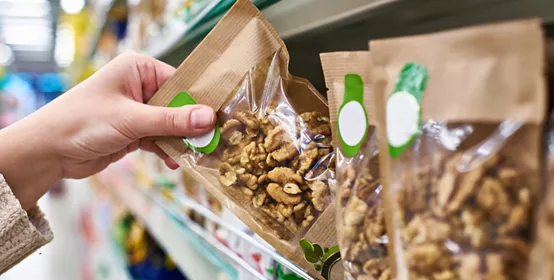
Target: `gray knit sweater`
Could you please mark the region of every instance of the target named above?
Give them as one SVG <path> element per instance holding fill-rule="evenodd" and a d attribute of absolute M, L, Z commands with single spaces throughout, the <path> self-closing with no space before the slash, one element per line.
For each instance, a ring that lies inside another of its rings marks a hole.
<path fill-rule="evenodd" d="M 0 173 L 0 275 L 12 267 L 20 262 L 32 253 L 52 240 L 53 236 L 47 221 L 45 219 L 43 214 L 40 209 L 36 206 L 28 212 L 23 210 L 18 200 L 13 194 L 4 178 Z"/>

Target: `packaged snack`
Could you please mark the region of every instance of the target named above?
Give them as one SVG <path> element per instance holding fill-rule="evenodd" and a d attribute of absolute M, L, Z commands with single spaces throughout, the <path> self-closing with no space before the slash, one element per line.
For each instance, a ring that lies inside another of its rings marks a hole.
<path fill-rule="evenodd" d="M 534 217 L 542 187 L 541 170 L 542 166 L 543 124 L 546 105 L 545 60 L 544 38 L 539 20 L 523 20 L 513 22 L 487 25 L 412 37 L 372 41 L 370 45 L 374 67 L 373 81 L 378 107 L 380 158 L 381 172 L 390 219 L 396 264 L 397 279 L 525 279 L 528 271 L 530 250 L 533 243 Z"/>
<path fill-rule="evenodd" d="M 323 254 L 315 254 L 311 247 L 302 248 L 300 241 L 306 239 L 321 246 L 333 248 L 336 244 L 334 225 L 335 215 L 331 192 L 334 176 L 334 159 L 327 103 L 308 81 L 291 76 L 288 70 L 289 57 L 285 45 L 257 8 L 249 0 L 239 0 L 161 88 L 148 103 L 153 105 L 175 107 L 198 103 L 210 106 L 217 112 L 218 126 L 205 136 L 187 139 L 169 138 L 158 139 L 157 144 L 203 185 L 226 207 L 279 251 L 305 268 L 309 268 L 311 274 L 330 274 L 330 265 L 324 265 L 325 261 L 337 261 L 338 247 Z M 304 258 L 305 250 L 310 254 L 309 262 Z"/>
<path fill-rule="evenodd" d="M 391 279 L 391 271 L 389 267 L 387 248 L 388 240 L 386 233 L 385 212 L 379 177 L 378 146 L 375 127 L 375 112 L 370 80 L 371 60 L 369 51 L 360 51 L 356 52 L 338 52 L 321 54 L 321 60 L 327 88 L 333 137 L 336 141 L 337 179 L 337 234 L 343 262 L 345 269 L 345 279 Z"/>
<path fill-rule="evenodd" d="M 546 156 L 545 160 L 546 164 L 545 170 L 546 185 L 546 194 L 541 204 L 541 207 L 538 213 L 538 227 L 537 231 L 538 241 L 531 254 L 533 267 L 531 269 L 533 279 L 554 279 L 554 239 L 552 238 L 554 235 L 554 116 L 552 95 L 554 97 L 554 40 L 550 38 L 547 42 L 547 73 L 549 96 L 551 97 L 549 109 L 550 115 L 548 127 L 545 133 L 546 143 Z"/>

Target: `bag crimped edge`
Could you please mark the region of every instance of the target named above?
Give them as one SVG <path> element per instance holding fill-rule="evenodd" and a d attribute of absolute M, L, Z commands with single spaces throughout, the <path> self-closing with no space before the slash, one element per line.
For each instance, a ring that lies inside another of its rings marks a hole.
<path fill-rule="evenodd" d="M 391 158 L 388 152 L 388 144 L 386 126 L 386 100 L 392 92 L 402 67 L 407 63 L 419 63 L 427 68 L 429 79 L 421 106 L 422 120 L 437 120 L 455 122 L 482 123 L 493 123 L 512 120 L 535 125 L 538 129 L 544 123 L 547 103 L 545 76 L 545 56 L 544 37 L 540 19 L 527 19 L 521 20 L 468 27 L 422 35 L 369 41 L 374 69 L 372 74 L 373 88 L 376 97 L 379 143 L 380 157 L 381 177 L 385 192 L 385 200 L 389 241 L 395 244 L 388 254 L 394 255 L 395 274 L 398 279 L 408 279 L 408 273 L 402 251 L 399 228 L 393 224 L 396 218 L 392 205 L 394 201 L 391 185 Z M 541 156 L 537 155 L 535 164 L 540 166 Z M 541 139 L 537 139 L 537 145 L 539 145 Z"/>
<path fill-rule="evenodd" d="M 167 80 L 147 104 L 158 106 L 166 106 L 179 93 L 184 91 L 190 94 L 198 104 L 204 104 L 218 111 L 247 73 L 261 62 L 278 53 L 283 64 L 280 75 L 284 80 L 295 81 L 289 85 L 297 88 L 301 86 L 306 87 L 302 95 L 294 98 L 309 100 L 306 90 L 310 89 L 311 98 L 316 98 L 327 107 L 327 102 L 306 79 L 294 77 L 288 72 L 289 57 L 285 44 L 260 11 L 248 0 L 238 0 L 221 20 L 179 67 L 172 77 Z M 243 206 L 225 195 L 216 177 L 192 165 L 185 157 L 190 151 L 179 137 L 158 137 L 155 143 L 204 186 L 210 193 L 254 231 L 281 253 L 304 268 L 310 275 L 322 278 L 321 272 L 315 270 L 312 264 L 306 261 L 302 248 L 291 240 L 282 240 L 275 236 Z M 335 219 L 334 200 L 320 215 L 305 234 L 304 238 L 326 247 L 336 246 L 336 232 L 334 227 L 328 227 L 329 222 L 334 224 Z M 333 277 L 337 277 L 336 270 L 332 270 Z"/>

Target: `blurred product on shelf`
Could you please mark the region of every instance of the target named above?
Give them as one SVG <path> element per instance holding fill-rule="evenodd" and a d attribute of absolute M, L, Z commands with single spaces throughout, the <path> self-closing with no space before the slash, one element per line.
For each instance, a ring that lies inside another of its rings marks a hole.
<path fill-rule="evenodd" d="M 214 26 L 208 21 L 222 16 L 236 0 L 138 0 L 134 1 L 114 0 L 101 1 L 95 0 L 89 10 L 85 9 L 77 15 L 66 15 L 65 18 L 69 19 L 76 37 L 76 47 L 75 61 L 70 68 L 77 71 L 69 71 L 75 83 L 82 81 L 119 54 L 128 51 L 142 52 L 155 57 L 159 57 L 167 51 L 179 45 L 181 40 L 201 25 L 203 29 L 202 36 Z M 254 3 L 261 6 L 267 6 L 278 0 L 255 0 Z M 82 22 L 83 17 L 88 18 L 87 28 L 76 28 L 78 22 Z M 81 50 L 85 50 L 86 55 L 82 55 Z"/>
<path fill-rule="evenodd" d="M 554 100 L 554 39 L 547 40 L 547 68 L 548 66 L 547 77 L 549 80 L 549 95 L 550 99 L 549 114 L 545 135 L 546 159 L 545 157 L 546 167 L 546 180 L 545 184 L 546 188 L 546 195 L 541 208 L 538 212 L 538 240 L 537 244 L 534 248 L 532 256 L 534 261 L 531 270 L 535 272 L 536 279 L 554 279 L 554 244 L 553 240 L 554 232 L 554 110 L 553 106 Z"/>
<path fill-rule="evenodd" d="M 138 16 L 139 23 L 135 23 L 139 30 L 139 38 L 130 40 L 137 41 L 142 51 L 145 50 L 152 54 L 160 53 L 170 46 L 175 45 L 180 38 L 206 16 L 222 0 L 187 0 L 147 1 L 143 0 L 136 8 Z"/>
<path fill-rule="evenodd" d="M 25 117 L 35 111 L 38 107 L 37 96 L 32 84 L 31 84 L 29 80 L 24 78 L 21 73 L 6 73 L 2 79 L 0 86 L 0 128 L 5 127 Z"/>
<path fill-rule="evenodd" d="M 547 96 L 545 74 L 545 43 L 541 23 L 537 18 L 472 27 L 416 36 L 370 41 L 371 57 L 374 64 L 373 86 L 377 101 L 381 177 L 384 184 L 389 219 L 395 248 L 388 253 L 396 254 L 396 276 L 400 279 L 525 279 L 533 276 L 531 252 L 536 243 L 535 233 L 537 212 L 544 196 L 543 168 L 544 162 L 543 138 Z"/>
<path fill-rule="evenodd" d="M 178 270 L 172 259 L 168 256 L 151 236 L 143 225 L 131 215 L 127 215 L 120 220 L 117 225 L 119 233 L 121 234 L 119 242 L 121 242 L 122 246 L 126 253 L 129 272 L 134 279 L 153 280 L 184 280 L 188 279 Z"/>
<path fill-rule="evenodd" d="M 369 120 L 375 120 L 375 98 L 372 94 L 370 78 L 372 69 L 370 53 L 366 51 L 338 52 L 321 54 L 321 60 L 327 87 L 333 135 L 336 140 L 337 180 L 338 189 L 337 196 L 337 234 L 345 271 L 345 279 L 372 279 L 385 280 L 392 279 L 392 269 L 389 264 L 388 239 L 386 230 L 383 189 L 380 181 L 377 139 L 377 131 L 374 123 L 370 124 Z"/>

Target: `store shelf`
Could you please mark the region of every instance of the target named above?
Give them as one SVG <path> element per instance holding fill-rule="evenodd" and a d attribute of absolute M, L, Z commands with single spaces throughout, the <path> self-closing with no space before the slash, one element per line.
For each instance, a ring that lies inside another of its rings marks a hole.
<path fill-rule="evenodd" d="M 318 54 L 325 52 L 368 49 L 368 40 L 380 38 L 400 36 L 430 32 L 483 23 L 530 17 L 541 17 L 546 24 L 554 23 L 554 1 L 550 0 L 373 0 L 351 0 L 347 1 L 325 0 L 282 0 L 261 10 L 287 44 L 291 59 L 290 71 L 295 75 L 307 78 L 321 91 L 326 91 Z M 185 36 L 176 44 L 157 56 L 158 58 L 176 66 L 183 61 L 221 17 L 217 17 L 204 23 Z"/>
<path fill-rule="evenodd" d="M 150 48 L 145 52 L 149 55 L 174 64 L 177 65 L 182 61 L 169 60 L 168 57 L 175 55 L 185 49 L 188 55 L 196 45 L 219 21 L 223 16 L 227 10 L 232 4 L 233 1 L 224 0 L 219 5 L 223 6 L 220 9 L 216 8 L 220 13 L 212 13 L 205 18 L 198 21 L 191 29 L 171 37 L 176 39 L 169 42 L 159 41 L 155 44 L 150 46 Z M 263 9 L 268 6 L 269 6 L 278 1 L 279 0 L 251 0 L 259 9 Z"/>
<path fill-rule="evenodd" d="M 206 233 L 199 233 L 197 229 L 191 228 L 191 222 L 166 203 L 160 201 L 163 197 L 148 194 L 131 184 L 120 176 L 115 174 L 111 169 L 100 174 L 95 177 L 106 189 L 111 190 L 117 199 L 123 202 L 136 217 L 144 223 L 150 233 L 173 259 L 181 271 L 191 279 L 237 279 L 237 272 L 231 264 L 233 260 L 220 255 L 225 249 L 213 250 L 217 243 L 209 244 L 200 237 Z"/>
<path fill-rule="evenodd" d="M 98 25 L 96 30 L 92 32 L 93 34 L 91 42 L 91 49 L 88 56 L 89 60 L 93 58 L 96 53 L 101 36 L 108 26 L 108 19 L 109 11 L 118 3 L 123 0 L 108 0 L 103 6 L 99 8 L 97 14 L 98 19 L 96 21 L 102 24 Z"/>
<path fill-rule="evenodd" d="M 98 243 L 103 244 L 95 252 L 91 253 L 93 266 L 98 273 L 103 274 L 107 274 L 109 275 L 108 279 L 115 280 L 131 280 L 133 279 L 128 272 L 123 252 L 112 239 L 108 232 L 99 232 L 97 236 L 99 238 Z"/>
<path fill-rule="evenodd" d="M 183 196 L 176 197 L 171 201 L 167 200 L 160 192 L 150 189 L 134 186 L 112 170 L 108 169 L 96 177 L 105 187 L 113 191 L 116 197 L 129 207 L 130 211 L 142 220 L 152 234 L 167 252 L 175 261 L 184 273 L 192 279 L 215 279 L 216 275 L 208 275 L 205 271 L 213 272 L 222 271 L 229 277 L 235 280 L 237 272 L 233 269 L 233 265 L 251 274 L 248 279 L 267 279 L 232 251 L 219 242 L 212 234 L 191 220 L 181 209 L 188 208 L 203 216 L 218 226 L 226 229 L 230 232 L 269 256 L 278 263 L 305 279 L 313 279 L 303 270 L 278 253 L 272 248 L 259 242 L 251 236 L 228 223 L 220 217 L 195 201 Z M 194 258 L 193 250 L 203 257 Z"/>
<path fill-rule="evenodd" d="M 247 242 L 261 251 L 269 255 L 278 263 L 279 263 L 297 275 L 305 279 L 313 279 L 302 269 L 294 264 L 270 247 L 259 242 L 251 236 L 236 228 L 214 213 L 205 207 L 199 204 L 193 200 L 186 197 L 178 197 L 176 199 L 178 204 L 194 211 L 205 217 L 205 218 L 226 229 L 243 240 Z"/>

